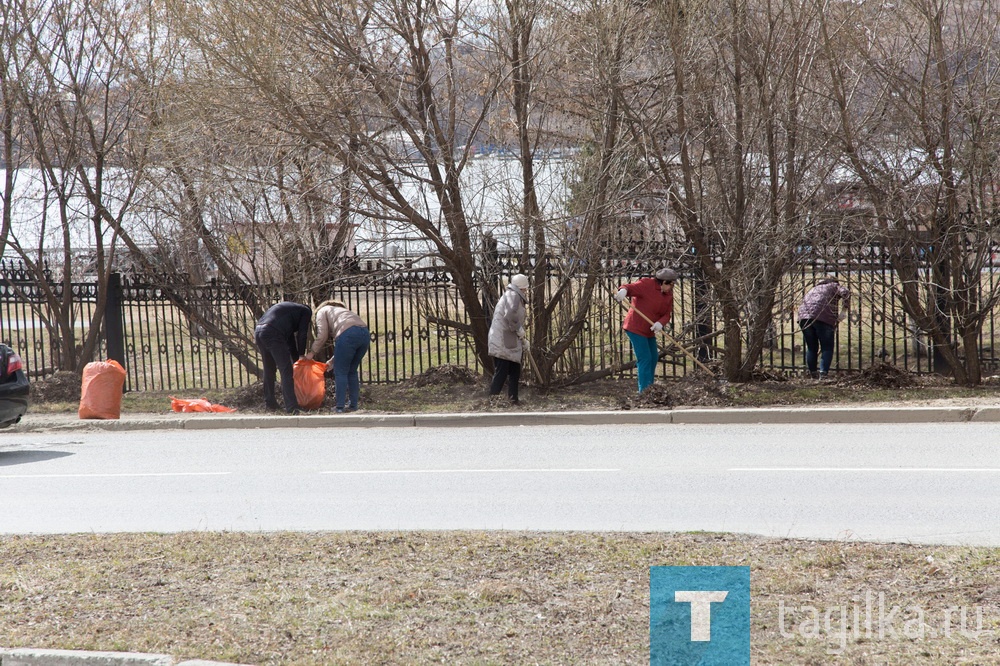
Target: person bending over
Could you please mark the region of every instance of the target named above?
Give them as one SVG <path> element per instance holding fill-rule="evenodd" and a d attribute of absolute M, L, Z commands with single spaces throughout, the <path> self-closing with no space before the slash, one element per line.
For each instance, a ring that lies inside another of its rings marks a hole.
<path fill-rule="evenodd" d="M 317 336 L 307 357 L 311 359 L 331 337 L 334 342 L 334 356 L 328 363 L 328 367 L 332 366 L 335 381 L 336 401 L 336 412 L 356 411 L 359 405 L 360 389 L 359 368 L 370 347 L 370 332 L 365 321 L 356 313 L 348 309 L 343 302 L 336 300 L 327 300 L 319 305 L 315 314 Z"/>
<path fill-rule="evenodd" d="M 276 371 L 280 372 L 282 393 L 285 412 L 296 415 L 299 411 L 294 386 L 293 363 L 304 355 L 311 319 L 312 311 L 308 306 L 289 301 L 284 301 L 271 306 L 257 322 L 254 333 L 254 339 L 262 357 L 264 398 L 266 408 L 275 411 L 278 407 L 275 393 Z"/>
<path fill-rule="evenodd" d="M 673 308 L 673 284 L 678 278 L 677 272 L 669 268 L 660 268 L 653 277 L 646 277 L 632 283 L 622 285 L 614 298 L 623 303 L 630 298 L 631 306 L 624 320 L 623 327 L 631 343 L 637 361 L 638 389 L 640 393 L 654 383 L 656 366 L 659 356 L 656 336 L 671 320 Z"/>

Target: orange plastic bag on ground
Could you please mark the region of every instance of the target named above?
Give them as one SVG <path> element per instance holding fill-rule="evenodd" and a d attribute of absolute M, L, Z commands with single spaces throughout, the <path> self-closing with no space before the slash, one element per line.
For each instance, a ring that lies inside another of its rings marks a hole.
<path fill-rule="evenodd" d="M 115 360 L 88 363 L 84 368 L 82 377 L 81 398 L 78 413 L 80 419 L 120 419 L 120 413 L 123 388 L 126 377 L 126 370 Z"/>
<path fill-rule="evenodd" d="M 190 399 L 177 398 L 170 395 L 172 410 L 175 412 L 203 412 L 224 413 L 235 412 L 236 409 L 223 406 L 218 404 L 214 404 L 204 398 Z"/>
<path fill-rule="evenodd" d="M 326 367 L 325 363 L 309 359 L 303 358 L 296 361 L 293 366 L 294 387 L 297 401 L 301 409 L 312 410 L 318 409 L 324 402 L 326 390 L 324 374 Z"/>

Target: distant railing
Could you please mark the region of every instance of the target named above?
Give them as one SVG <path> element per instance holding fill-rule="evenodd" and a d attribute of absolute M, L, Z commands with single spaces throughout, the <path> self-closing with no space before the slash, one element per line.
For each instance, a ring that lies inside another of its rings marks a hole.
<path fill-rule="evenodd" d="M 108 302 L 111 325 L 104 325 L 98 357 L 122 356 L 128 373 L 126 388 L 135 391 L 172 391 L 242 386 L 258 381 L 259 358 L 251 340 L 255 320 L 249 302 L 272 303 L 282 299 L 279 285 L 167 285 L 147 278 L 135 277 L 112 282 Z M 804 361 L 795 313 L 802 296 L 820 275 L 836 274 L 852 293 L 852 316 L 838 328 L 838 344 L 833 370 L 857 370 L 883 360 L 915 373 L 932 372 L 932 346 L 908 319 L 897 296 L 898 278 L 878 246 L 855 247 L 820 253 L 809 250 L 779 290 L 760 368 L 782 372 L 801 371 Z M 368 321 L 373 344 L 362 368 L 363 382 L 394 384 L 439 365 L 452 364 L 482 371 L 468 333 L 437 323 L 448 320 L 467 323 L 467 313 L 449 276 L 440 268 L 412 268 L 395 272 L 360 272 L 345 276 L 332 287 L 329 297 L 341 299 Z M 596 267 L 598 287 L 582 333 L 557 368 L 563 375 L 612 369 L 633 358 L 621 327 L 624 311 L 610 298 L 619 285 L 655 271 L 660 262 L 632 259 L 603 262 Z M 0 264 L 0 339 L 18 349 L 33 377 L 44 377 L 62 367 L 56 328 L 41 286 L 23 266 L 7 261 Z M 667 262 L 681 268 L 683 278 L 675 286 L 674 336 L 689 340 L 702 335 L 706 343 L 697 351 L 705 360 L 719 354 L 721 322 L 709 289 L 683 257 L 675 256 Z M 92 283 L 72 283 L 69 287 L 75 334 L 84 335 L 97 305 L 97 285 Z M 984 326 L 979 351 L 985 374 L 998 372 L 998 320 L 992 314 Z M 520 257 L 495 255 L 491 260 L 490 281 L 501 288 L 518 269 Z M 685 355 L 679 355 L 660 365 L 660 377 L 683 376 L 695 367 Z M 545 287 L 549 292 L 567 268 L 562 258 L 548 256 L 545 270 L 551 277 Z M 985 293 L 999 289 L 997 270 L 990 266 L 982 272 L 980 289 Z M 63 284 L 47 280 L 45 286 L 59 299 L 64 298 Z M 121 310 L 114 314 L 116 296 Z"/>

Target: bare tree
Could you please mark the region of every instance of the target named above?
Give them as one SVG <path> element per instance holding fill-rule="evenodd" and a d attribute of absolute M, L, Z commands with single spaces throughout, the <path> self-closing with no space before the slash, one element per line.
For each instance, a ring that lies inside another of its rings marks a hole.
<path fill-rule="evenodd" d="M 1000 7 L 993 1 L 951 3 L 934 0 L 913 0 L 872 9 L 866 5 L 843 8 L 841 12 L 824 18 L 823 31 L 840 126 L 838 134 L 842 155 L 854 176 L 899 279 L 898 294 L 907 313 L 932 340 L 940 358 L 939 369 L 948 369 L 958 383 L 977 384 L 982 378 L 979 343 L 983 325 L 997 303 L 1000 292 L 983 274 L 990 264 L 1000 171 L 996 147 L 1000 135 L 997 33 L 1000 28 Z"/>
<path fill-rule="evenodd" d="M 0 259 L 4 256 L 10 234 L 14 208 L 15 182 L 19 168 L 27 161 L 28 153 L 19 147 L 23 142 L 23 117 L 19 115 L 20 85 L 16 64 L 19 59 L 28 58 L 24 35 L 25 25 L 24 14 L 15 3 L 5 3 L 0 9 L 0 143 L 0 161 L 5 172 L 0 199 L 2 206 L 0 213 Z"/>
<path fill-rule="evenodd" d="M 632 48 L 637 12 L 620 3 L 595 1 L 561 6 L 529 0 L 507 0 L 495 13 L 497 22 L 493 30 L 504 86 L 500 89 L 495 114 L 507 121 L 491 123 L 491 137 L 516 157 L 519 173 L 510 206 L 511 216 L 520 232 L 519 269 L 531 275 L 531 359 L 536 381 L 548 386 L 557 379 L 557 371 L 575 376 L 583 369 L 566 357 L 585 326 L 600 283 L 603 232 L 612 224 L 624 198 L 622 160 L 627 152 L 617 94 L 622 74 L 638 54 Z M 574 216 L 570 217 L 565 201 L 544 201 L 543 171 L 549 179 L 557 172 L 561 181 L 583 172 L 587 177 L 577 180 Z M 561 149 L 572 146 L 573 162 Z M 573 163 L 593 167 L 580 171 Z M 576 151 L 581 144 L 593 149 Z"/>
<path fill-rule="evenodd" d="M 255 100 L 263 100 L 276 130 L 285 130 L 292 141 L 305 140 L 337 161 L 363 193 L 349 204 L 356 215 L 393 223 L 404 223 L 419 231 L 450 273 L 469 317 L 467 323 L 456 320 L 443 322 L 472 334 L 479 360 L 490 365 L 485 341 L 488 328 L 475 281 L 476 251 L 463 197 L 462 176 L 473 148 L 467 139 L 477 136 L 496 90 L 495 69 L 479 63 L 481 49 L 469 4 L 366 2 L 326 3 L 301 0 L 280 4 L 221 0 L 196 7 L 181 3 L 174 8 L 187 27 L 202 26 L 190 35 L 225 76 L 247 83 Z M 480 85 L 476 88 L 459 86 L 458 76 L 469 77 L 475 69 Z M 426 206 L 410 195 L 414 188 L 427 194 Z"/>
<path fill-rule="evenodd" d="M 131 144 L 137 99 L 128 85 L 128 38 L 137 38 L 139 15 L 96 0 L 81 2 L 56 2 L 40 5 L 18 1 L 6 5 L 15 24 L 20 27 L 21 47 L 11 51 L 10 69 L 17 81 L 18 102 L 30 131 L 23 146 L 39 169 L 38 199 L 26 214 L 35 216 L 29 235 L 10 233 L 10 246 L 35 273 L 48 307 L 39 314 L 57 345 L 60 366 L 78 370 L 93 357 L 100 339 L 109 277 L 120 236 L 122 220 L 142 171 L 141 164 L 128 159 L 136 155 Z M 74 257 L 83 237 L 89 240 L 94 272 L 98 282 L 98 300 L 83 338 L 79 341 L 71 285 Z M 59 292 L 51 288 L 44 271 L 46 260 L 58 260 L 62 267 L 62 285 Z"/>
<path fill-rule="evenodd" d="M 734 0 L 722 4 L 677 1 L 656 5 L 649 15 L 648 59 L 630 87 L 623 90 L 632 133 L 641 141 L 648 164 L 656 175 L 693 252 L 695 268 L 709 284 L 724 324 L 724 376 L 733 381 L 749 381 L 767 337 L 776 297 L 784 277 L 797 260 L 799 245 L 821 241 L 808 220 L 826 207 L 821 188 L 834 164 L 828 149 L 829 123 L 815 38 L 819 8 L 794 2 L 762 3 Z M 828 240 L 837 240 L 837 227 L 824 230 Z"/>

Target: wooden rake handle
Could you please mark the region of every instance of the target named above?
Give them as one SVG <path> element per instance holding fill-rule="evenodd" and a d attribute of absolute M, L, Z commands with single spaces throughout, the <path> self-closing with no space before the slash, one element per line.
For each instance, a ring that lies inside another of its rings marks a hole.
<path fill-rule="evenodd" d="M 713 374 L 711 370 L 699 360 L 693 354 L 680 344 L 677 340 L 667 333 L 665 329 L 662 329 L 661 332 L 670 343 L 677 347 L 683 352 L 700 367 L 711 375 Z M 620 305 L 626 310 L 631 308 L 652 326 L 655 322 L 644 313 L 633 305 L 626 305 L 623 301 L 619 301 Z"/>

